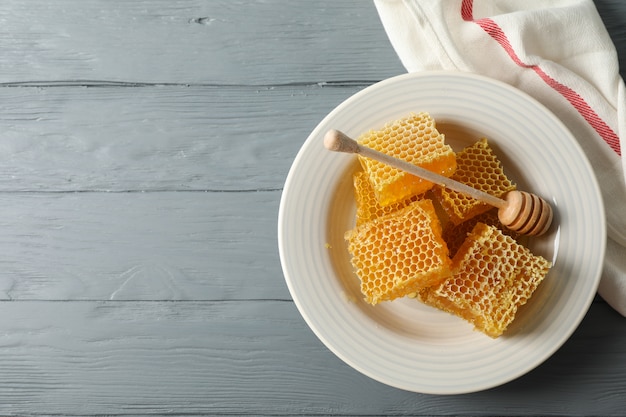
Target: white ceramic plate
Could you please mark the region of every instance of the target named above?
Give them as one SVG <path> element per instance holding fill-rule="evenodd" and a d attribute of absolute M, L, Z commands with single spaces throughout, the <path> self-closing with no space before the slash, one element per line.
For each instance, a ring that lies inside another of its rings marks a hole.
<path fill-rule="evenodd" d="M 353 368 L 383 383 L 409 391 L 438 394 L 468 393 L 501 385 L 526 373 L 546 360 L 569 338 L 586 313 L 596 293 L 604 255 L 606 237 L 604 211 L 597 183 L 590 165 L 575 140 L 559 120 L 540 104 L 518 90 L 486 78 L 468 74 L 435 72 L 402 75 L 380 82 L 352 96 L 331 112 L 310 135 L 297 155 L 286 181 L 279 210 L 278 233 L 279 251 L 286 282 L 297 307 L 309 326 L 328 348 Z M 371 306 L 363 301 L 343 238 L 344 232 L 353 227 L 355 210 L 351 174 L 357 163 L 354 155 L 332 153 L 323 148 L 323 135 L 333 127 L 353 136 L 414 112 L 429 111 L 451 145 L 457 150 L 484 136 L 501 159 L 508 175 L 523 189 L 538 194 L 552 203 L 556 211 L 555 221 L 548 234 L 529 242 L 532 251 L 552 261 L 553 267 L 528 304 L 521 309 L 505 335 L 495 340 L 475 331 L 469 323 L 410 299 L 402 299 Z"/>

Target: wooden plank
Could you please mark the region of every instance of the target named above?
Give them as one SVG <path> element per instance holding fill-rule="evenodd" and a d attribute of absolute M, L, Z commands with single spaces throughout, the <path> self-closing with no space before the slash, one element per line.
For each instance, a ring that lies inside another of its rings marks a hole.
<path fill-rule="evenodd" d="M 168 192 L 150 193 L 51 193 L 3 194 L 0 209 L 0 251 L 2 255 L 0 273 L 0 298 L 14 300 L 181 300 L 290 299 L 278 258 L 276 226 L 280 191 L 241 193 Z"/>
<path fill-rule="evenodd" d="M 626 78 L 626 4 L 621 0 L 594 0 L 597 9 L 617 50 L 620 72 L 622 78 Z"/>
<path fill-rule="evenodd" d="M 622 416 L 626 400 L 626 322 L 604 304 L 595 305 L 581 327 L 559 352 L 536 370 L 511 383 L 489 391 L 459 396 L 420 395 L 391 388 L 374 381 L 349 368 L 320 343 L 305 325 L 291 302 L 268 301 L 248 302 L 0 302 L 3 331 L 0 340 L 0 411 L 3 415 L 141 415 L 164 414 L 346 415 L 525 415 L 532 409 L 533 415 Z"/>
<path fill-rule="evenodd" d="M 359 0 L 324 0 L 315 2 L 272 0 L 251 0 L 234 2 L 230 0 L 188 1 L 153 0 L 149 1 L 99 0 L 82 1 L 60 0 L 52 2 L 45 0 L 5 0 L 0 3 L 0 13 L 3 23 L 0 27 L 0 82 L 15 83 L 38 81 L 58 81 L 97 80 L 148 83 L 270 84 L 354 80 L 379 80 L 404 71 L 387 38 L 373 3 Z"/>
<path fill-rule="evenodd" d="M 332 87 L 313 84 L 308 86 L 258 87 L 192 87 L 176 86 L 124 88 L 112 87 L 87 88 L 59 87 L 0 88 L 0 150 L 4 160 L 0 167 L 0 191 L 89 191 L 221 190 L 281 189 L 293 159 L 301 145 L 323 117 L 342 101 L 362 89 L 364 84 Z"/>

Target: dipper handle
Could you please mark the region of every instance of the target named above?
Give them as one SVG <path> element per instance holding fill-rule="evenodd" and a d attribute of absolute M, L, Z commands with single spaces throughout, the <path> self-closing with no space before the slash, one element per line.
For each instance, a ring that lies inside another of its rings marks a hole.
<path fill-rule="evenodd" d="M 338 130 L 328 130 L 324 138 L 324 146 L 328 149 L 333 151 L 358 154 L 378 161 L 449 189 L 462 193 L 482 202 L 498 208 L 498 216 L 501 223 L 508 228 L 521 234 L 534 235 L 541 235 L 547 231 L 553 218 L 552 208 L 546 201 L 533 194 L 517 191 L 513 191 L 506 194 L 504 199 L 499 198 L 423 168 L 362 145 Z"/>

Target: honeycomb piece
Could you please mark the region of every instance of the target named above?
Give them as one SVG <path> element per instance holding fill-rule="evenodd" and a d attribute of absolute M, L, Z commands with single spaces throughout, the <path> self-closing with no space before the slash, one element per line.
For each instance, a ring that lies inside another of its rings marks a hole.
<path fill-rule="evenodd" d="M 488 144 L 487 139 L 483 139 L 457 153 L 457 169 L 451 178 L 497 197 L 501 197 L 509 191 L 515 190 L 516 186 L 506 177 L 499 161 Z M 464 221 L 489 210 L 491 206 L 460 193 L 436 185 L 433 191 L 451 222 L 458 225 Z"/>
<path fill-rule="evenodd" d="M 410 114 L 407 118 L 386 124 L 382 129 L 368 132 L 361 135 L 356 139 L 360 144 L 419 166 L 448 177 L 452 175 L 456 168 L 456 157 L 451 147 L 444 143 L 444 136 L 437 131 L 434 121 L 428 113 Z M 385 206 L 404 200 L 413 195 L 425 192 L 433 187 L 432 183 L 377 161 L 360 156 L 359 160 L 369 177 L 380 205 Z"/>
<path fill-rule="evenodd" d="M 356 228 L 346 233 L 349 251 L 352 255 L 351 261 L 356 273 L 361 281 L 361 290 L 367 302 L 373 304 L 401 297 L 425 287 L 434 285 L 449 275 L 451 262 L 445 242 L 441 239 L 441 226 L 437 217 L 431 200 L 419 200 L 396 212 L 377 219 Z"/>
<path fill-rule="evenodd" d="M 457 251 L 465 240 L 467 236 L 472 230 L 477 223 L 481 223 L 498 228 L 505 234 L 510 236 L 517 241 L 519 235 L 513 231 L 501 225 L 498 216 L 498 208 L 491 208 L 491 209 L 457 225 L 449 221 L 443 228 L 443 238 L 448 247 L 451 258 L 455 255 Z"/>
<path fill-rule="evenodd" d="M 519 307 L 525 304 L 545 277 L 552 264 L 542 257 L 534 255 L 526 248 L 520 245 L 513 239 L 494 227 L 478 223 L 468 237 L 452 260 L 453 274 L 437 286 L 419 292 L 419 298 L 429 304 L 456 315 L 472 323 L 478 329 L 492 338 L 498 338 L 514 319 Z"/>
<path fill-rule="evenodd" d="M 356 225 L 359 226 L 375 219 L 402 209 L 411 203 L 419 199 L 419 195 L 412 196 L 405 200 L 385 206 L 379 204 L 366 172 L 362 171 L 358 171 L 353 175 L 354 185 L 354 189 L 356 204 Z"/>

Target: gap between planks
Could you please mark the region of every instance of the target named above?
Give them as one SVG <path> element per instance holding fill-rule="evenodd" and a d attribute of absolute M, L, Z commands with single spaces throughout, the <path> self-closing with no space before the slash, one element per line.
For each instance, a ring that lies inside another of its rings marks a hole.
<path fill-rule="evenodd" d="M 143 82 L 121 81 L 95 80 L 48 80 L 34 81 L 4 82 L 0 83 L 0 87 L 7 88 L 29 88 L 82 87 L 99 87 L 108 88 L 112 87 L 127 88 L 166 87 L 179 87 L 186 88 L 195 87 L 236 88 L 269 88 L 292 87 L 312 87 L 316 86 L 321 87 L 365 87 L 376 83 L 382 80 L 348 80 L 326 81 L 300 81 L 283 83 L 261 84 L 217 83 L 186 83 L 164 82 Z"/>
<path fill-rule="evenodd" d="M 280 192 L 284 189 L 280 187 L 278 188 L 261 188 L 239 189 L 202 189 L 180 190 L 163 188 L 161 189 L 125 189 L 119 190 L 97 189 L 73 190 L 0 190 L 0 194 L 37 194 L 41 195 L 50 194 L 94 194 L 98 193 L 107 194 L 131 194 L 136 193 L 140 194 L 163 193 L 248 193 Z"/>

